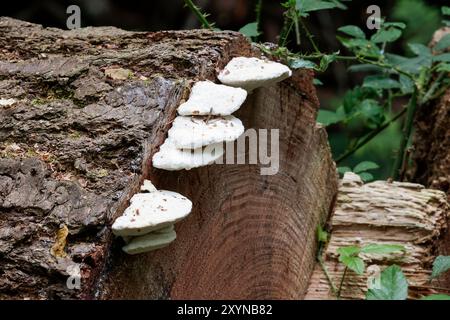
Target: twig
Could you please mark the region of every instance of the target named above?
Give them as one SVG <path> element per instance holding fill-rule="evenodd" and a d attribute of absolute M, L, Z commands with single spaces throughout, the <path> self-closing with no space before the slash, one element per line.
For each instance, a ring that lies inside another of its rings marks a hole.
<path fill-rule="evenodd" d="M 329 274 L 326 266 L 321 256 L 318 256 L 317 259 L 322 269 L 329 284 L 332 292 L 335 297 L 338 297 L 338 292 L 335 286 L 334 285 L 330 275 Z"/>
<path fill-rule="evenodd" d="M 341 290 L 342 292 L 343 285 L 346 275 L 348 268 L 347 266 L 346 266 L 343 273 L 340 283 L 339 288 L 337 294 L 337 299 L 340 299 L 341 295 Z"/>
<path fill-rule="evenodd" d="M 203 28 L 212 29 L 213 29 L 213 24 L 208 21 L 206 17 L 207 17 L 207 15 L 202 13 L 199 7 L 196 6 L 192 1 L 193 0 L 184 0 L 186 6 L 195 14 L 197 18 L 200 22 Z"/>
<path fill-rule="evenodd" d="M 379 127 L 375 129 L 364 138 L 364 139 L 359 142 L 352 148 L 336 159 L 336 163 L 340 163 L 341 162 L 353 154 L 369 142 L 380 133 L 388 127 L 406 113 L 407 108 L 405 108 L 401 111 L 391 119 Z"/>
<path fill-rule="evenodd" d="M 300 23 L 308 38 L 316 53 L 321 54 L 321 52 L 315 42 L 313 36 L 308 29 L 301 18 L 299 18 Z"/>
<path fill-rule="evenodd" d="M 392 177 L 395 181 L 402 177 L 404 172 L 406 168 L 407 157 L 406 156 L 406 150 L 411 134 L 415 115 L 417 107 L 417 94 L 418 96 L 417 88 L 415 88 L 407 107 L 407 117 L 403 127 L 403 133 L 399 151 L 395 161 L 392 174 Z"/>

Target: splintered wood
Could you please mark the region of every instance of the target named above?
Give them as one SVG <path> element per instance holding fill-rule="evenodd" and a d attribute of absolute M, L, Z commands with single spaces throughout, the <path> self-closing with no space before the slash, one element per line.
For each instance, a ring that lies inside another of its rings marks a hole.
<path fill-rule="evenodd" d="M 383 255 L 361 255 L 366 264 L 366 273 L 360 276 L 352 271 L 348 271 L 343 284 L 341 295 L 342 299 L 361 299 L 366 296 L 368 276 L 375 270 L 382 270 L 389 265 L 396 264 L 400 266 L 408 279 L 410 298 L 416 298 L 428 294 L 437 292 L 429 281 L 432 264 L 435 258 L 435 241 L 441 234 L 446 227 L 446 221 L 449 211 L 445 193 L 436 190 L 426 189 L 421 185 L 409 183 L 378 181 L 364 185 L 357 174 L 347 173 L 341 182 L 335 212 L 330 222 L 332 230 L 331 237 L 322 257 L 331 279 L 338 288 L 345 267 L 338 260 L 337 248 L 349 246 L 363 246 L 367 244 L 395 244 L 404 246 L 407 251 Z M 305 299 L 335 299 L 322 267 L 317 263 Z"/>

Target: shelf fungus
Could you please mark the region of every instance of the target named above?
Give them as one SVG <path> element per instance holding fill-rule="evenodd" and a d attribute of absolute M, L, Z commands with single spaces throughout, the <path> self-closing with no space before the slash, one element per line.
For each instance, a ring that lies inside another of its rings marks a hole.
<path fill-rule="evenodd" d="M 152 163 L 155 168 L 171 171 L 175 171 L 184 169 L 189 170 L 195 168 L 209 165 L 222 157 L 224 153 L 223 143 L 217 143 L 194 149 L 181 149 L 177 148 L 175 143 L 171 138 L 167 138 L 161 146 L 159 151 L 153 156 Z"/>
<path fill-rule="evenodd" d="M 205 146 L 217 143 L 233 141 L 239 138 L 244 132 L 244 127 L 240 119 L 233 116 L 216 117 L 209 119 L 205 117 L 192 117 L 178 116 L 174 121 L 172 126 L 168 133 L 168 137 L 174 142 L 176 148 L 181 149 L 196 149 Z"/>
<path fill-rule="evenodd" d="M 192 202 L 184 196 L 174 192 L 163 190 L 158 190 L 152 185 L 150 181 L 146 180 L 141 188 L 142 193 L 135 194 L 130 201 L 130 205 L 121 217 L 117 218 L 112 227 L 113 233 L 117 236 L 121 236 L 127 244 L 122 248 L 126 253 L 135 254 L 155 250 L 166 246 L 176 239 L 176 235 L 173 226 L 175 223 L 185 218 L 192 210 Z"/>
<path fill-rule="evenodd" d="M 222 84 L 234 87 L 239 87 L 251 91 L 259 87 L 265 87 L 283 80 L 291 76 L 292 72 L 288 67 L 280 63 L 267 60 L 264 60 L 252 57 L 237 57 L 232 59 L 220 73 L 219 72 L 218 78 Z"/>
<path fill-rule="evenodd" d="M 240 88 L 236 88 L 214 83 L 210 81 L 201 81 L 196 83 L 195 83 L 191 90 L 190 96 L 188 100 L 180 105 L 178 109 L 178 114 L 183 116 L 210 115 L 225 116 L 230 115 L 234 112 L 239 109 L 244 102 L 247 96 L 247 92 Z"/>

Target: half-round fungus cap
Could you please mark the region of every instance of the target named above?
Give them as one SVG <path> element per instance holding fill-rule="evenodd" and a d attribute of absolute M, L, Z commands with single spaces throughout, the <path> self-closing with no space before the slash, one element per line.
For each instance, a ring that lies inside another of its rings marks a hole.
<path fill-rule="evenodd" d="M 191 90 L 190 96 L 187 102 L 180 105 L 178 109 L 178 113 L 185 116 L 190 115 L 222 115 L 220 116 L 230 115 L 234 112 L 239 109 L 244 102 L 247 96 L 247 92 L 240 88 L 235 88 L 218 84 L 208 81 L 202 81 L 195 83 Z"/>
<path fill-rule="evenodd" d="M 133 237 L 128 244 L 121 249 L 128 254 L 137 254 L 146 252 L 151 251 L 162 248 L 167 246 L 176 239 L 176 233 L 174 229 L 173 225 L 167 227 L 160 230 L 157 230 L 145 235 L 137 237 Z"/>
<path fill-rule="evenodd" d="M 223 143 L 211 144 L 203 148 L 191 149 L 178 149 L 171 138 L 167 138 L 161 146 L 159 151 L 152 158 L 153 167 L 165 170 L 172 171 L 180 170 L 184 169 L 188 170 L 199 167 L 205 166 L 211 164 L 222 157 L 224 153 Z"/>
<path fill-rule="evenodd" d="M 231 60 L 223 70 L 219 73 L 218 78 L 222 83 L 230 86 L 243 88 L 249 91 L 251 91 L 256 88 L 261 87 L 268 86 L 274 83 L 284 80 L 292 75 L 292 71 L 285 65 L 271 61 L 258 59 L 253 57 L 236 57 Z"/>
<path fill-rule="evenodd" d="M 192 202 L 184 196 L 174 192 L 163 190 L 159 190 L 148 193 L 139 193 L 133 196 L 130 201 L 130 205 L 121 217 L 117 218 L 112 227 L 113 233 L 118 236 L 137 236 L 146 234 L 155 230 L 161 229 L 177 222 L 186 217 L 192 211 Z"/>
<path fill-rule="evenodd" d="M 172 140 L 178 149 L 195 149 L 204 146 L 216 143 L 233 141 L 239 138 L 244 132 L 244 127 L 241 120 L 233 116 L 227 116 L 208 119 L 204 117 L 194 117 L 178 116 L 174 121 L 172 126 L 168 133 L 168 137 Z"/>

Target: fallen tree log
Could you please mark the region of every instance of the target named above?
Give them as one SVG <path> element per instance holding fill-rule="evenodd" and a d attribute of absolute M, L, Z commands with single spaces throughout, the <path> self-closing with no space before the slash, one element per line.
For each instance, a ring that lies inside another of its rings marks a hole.
<path fill-rule="evenodd" d="M 447 90 L 441 97 L 431 102 L 419 111 L 415 120 L 415 129 L 412 152 L 412 157 L 413 167 L 408 173 L 408 180 L 415 181 L 428 187 L 445 191 L 450 202 L 450 90 Z M 442 255 L 450 256 L 450 233 L 448 229 L 443 235 L 439 243 L 439 253 Z M 441 39 L 446 35 L 450 33 L 450 27 L 439 29 L 434 35 L 430 46 L 433 47 Z M 447 273 L 438 279 L 439 286 L 450 288 L 450 274 Z"/>
<path fill-rule="evenodd" d="M 362 246 L 370 244 L 399 245 L 404 247 L 406 251 L 387 254 L 369 255 L 361 255 L 367 266 L 364 275 L 359 275 L 350 270 L 346 273 L 341 292 L 341 297 L 345 299 L 363 299 L 367 290 L 368 278 L 375 267 L 380 271 L 392 264 L 396 264 L 401 267 L 409 283 L 409 298 L 416 298 L 438 292 L 442 293 L 442 288 L 437 288 L 436 282 L 430 283 L 432 264 L 436 256 L 438 240 L 447 229 L 447 219 L 450 212 L 445 193 L 437 190 L 427 189 L 418 184 L 402 182 L 390 182 L 380 181 L 364 184 L 357 174 L 347 173 L 341 181 L 335 210 L 330 222 L 330 226 L 332 231 L 330 240 L 322 254 L 325 268 L 334 286 L 338 289 L 343 275 L 345 267 L 338 259 L 337 249 L 350 246 Z M 318 263 L 311 279 L 306 299 L 336 299 L 331 289 L 331 285 L 322 266 Z"/>
<path fill-rule="evenodd" d="M 237 33 L 199 30 L 147 33 L 128 32 L 114 28 L 90 28 L 68 31 L 49 28 L 8 18 L 0 18 L 0 98 L 5 100 L 0 107 L 0 299 L 115 298 L 237 298 L 244 299 L 303 298 L 314 266 L 316 248 L 315 233 L 317 225 L 325 220 L 332 208 L 337 188 L 337 178 L 324 129 L 315 124 L 318 102 L 312 82 L 313 73 L 303 70 L 297 71 L 292 78 L 277 85 L 256 90 L 238 113 L 246 128 L 280 129 L 280 164 L 278 173 L 270 176 L 260 175 L 261 165 L 216 165 L 188 171 L 167 172 L 151 168 L 151 158 L 163 141 L 181 101 L 187 98 L 192 82 L 207 79 L 215 81 L 217 72 L 234 56 L 252 56 L 258 54 L 244 37 Z M 167 248 L 138 256 L 128 256 L 121 252 L 122 241 L 112 236 L 110 225 L 122 212 L 145 178 L 150 178 L 158 188 L 177 191 L 193 200 L 194 210 L 188 218 L 176 226 L 178 239 Z M 74 267 L 80 268 L 81 288 L 66 286 Z"/>

